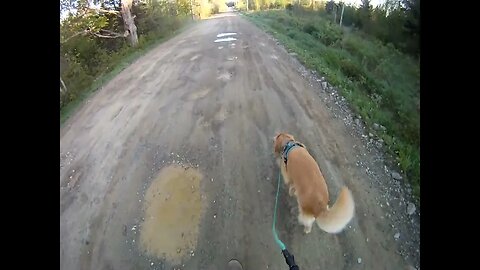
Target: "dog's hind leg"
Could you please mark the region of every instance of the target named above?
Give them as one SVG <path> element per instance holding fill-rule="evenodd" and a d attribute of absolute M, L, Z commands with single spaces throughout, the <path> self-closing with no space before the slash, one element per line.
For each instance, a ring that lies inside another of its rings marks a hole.
<path fill-rule="evenodd" d="M 311 232 L 312 226 L 315 220 L 315 217 L 308 215 L 304 215 L 300 209 L 300 212 L 298 218 L 299 222 L 303 225 L 305 226 L 304 231 L 307 234 Z"/>

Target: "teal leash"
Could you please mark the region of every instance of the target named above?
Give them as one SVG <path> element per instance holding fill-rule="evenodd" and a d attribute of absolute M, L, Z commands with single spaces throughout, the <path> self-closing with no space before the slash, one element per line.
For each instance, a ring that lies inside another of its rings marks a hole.
<path fill-rule="evenodd" d="M 282 251 L 282 253 L 285 259 L 285 261 L 289 267 L 290 270 L 299 270 L 299 267 L 296 265 L 293 254 L 290 254 L 288 250 L 286 249 L 286 245 L 280 240 L 276 231 L 275 224 L 276 226 L 276 216 L 278 201 L 280 187 L 281 177 L 281 172 L 279 172 L 275 202 L 274 214 L 273 221 L 272 230 L 274 238 L 275 241 Z"/>
<path fill-rule="evenodd" d="M 279 172 L 277 187 L 276 197 L 275 200 L 275 204 L 274 213 L 272 230 L 275 241 L 282 251 L 285 250 L 286 250 L 286 245 L 280 240 L 276 231 L 276 216 L 278 201 L 280 187 L 281 177 L 281 173 Z"/>

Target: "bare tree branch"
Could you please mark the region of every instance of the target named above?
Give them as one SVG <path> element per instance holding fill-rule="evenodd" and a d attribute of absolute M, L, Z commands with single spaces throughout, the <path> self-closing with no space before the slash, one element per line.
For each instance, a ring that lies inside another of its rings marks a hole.
<path fill-rule="evenodd" d="M 85 30 L 78 32 L 69 37 L 62 42 L 60 43 L 64 43 L 66 42 L 74 37 L 79 36 L 77 35 L 82 35 L 82 34 L 84 35 L 90 32 L 88 31 L 90 30 Z"/>
<path fill-rule="evenodd" d="M 62 44 L 67 42 L 69 40 L 79 35 L 84 35 L 89 34 L 93 35 L 97 37 L 106 38 L 124 38 L 128 36 L 130 32 L 126 31 L 123 34 L 114 32 L 109 30 L 102 29 L 97 32 L 93 32 L 90 30 L 87 29 L 76 33 L 63 41 Z"/>
<path fill-rule="evenodd" d="M 116 38 L 125 37 L 121 35 L 115 36 L 109 36 L 103 35 L 96 33 L 92 33 L 93 35 L 101 38 Z"/>
<path fill-rule="evenodd" d="M 96 11 L 100 13 L 103 13 L 114 14 L 120 17 L 121 17 L 120 12 L 115 10 L 108 10 L 100 8 L 88 8 L 89 10 Z"/>
<path fill-rule="evenodd" d="M 114 35 L 120 35 L 124 36 L 121 34 L 110 30 L 102 29 L 98 31 L 101 32 L 102 32 Z"/>
<path fill-rule="evenodd" d="M 109 34 L 111 35 L 105 35 L 98 33 L 90 32 L 92 35 L 103 38 L 124 38 L 128 36 L 128 31 L 124 31 L 126 32 L 123 34 L 122 34 L 107 30 L 99 30 L 101 31 Z"/>
<path fill-rule="evenodd" d="M 90 8 L 92 9 L 99 12 L 106 13 L 118 14 L 121 12 L 114 10 L 108 10 L 100 8 L 96 9 L 98 8 L 93 9 L 95 8 Z"/>
<path fill-rule="evenodd" d="M 79 9 L 77 12 L 77 17 L 82 17 L 90 15 L 92 11 L 98 12 L 101 13 L 114 14 L 121 18 L 120 12 L 115 10 L 109 10 L 101 8 L 90 7 L 86 7 L 82 9 Z"/>

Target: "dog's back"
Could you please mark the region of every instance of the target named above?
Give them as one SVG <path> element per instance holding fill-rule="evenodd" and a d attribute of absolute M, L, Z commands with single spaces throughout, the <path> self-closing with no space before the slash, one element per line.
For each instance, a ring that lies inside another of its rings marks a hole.
<path fill-rule="evenodd" d="M 322 211 L 326 210 L 329 199 L 328 189 L 322 174 L 316 162 L 306 149 L 302 148 L 298 148 L 297 150 L 290 153 L 287 166 L 287 172 L 294 185 L 296 191 L 296 195 L 298 199 L 303 212 L 306 215 L 310 215 L 317 217 Z"/>

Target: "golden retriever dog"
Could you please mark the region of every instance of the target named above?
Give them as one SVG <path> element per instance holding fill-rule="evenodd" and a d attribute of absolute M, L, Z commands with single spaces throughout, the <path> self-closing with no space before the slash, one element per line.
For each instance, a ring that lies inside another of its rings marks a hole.
<path fill-rule="evenodd" d="M 285 133 L 280 133 L 274 137 L 274 153 L 281 171 L 284 181 L 288 188 L 290 196 L 296 195 L 299 211 L 298 221 L 304 226 L 304 233 L 311 233 L 312 224 L 316 221 L 317 225 L 323 230 L 328 233 L 336 233 L 341 232 L 354 216 L 354 203 L 352 195 L 349 189 L 344 186 L 341 190 L 336 201 L 330 209 L 328 205 L 329 201 L 329 195 L 326 183 L 324 178 L 317 163 L 309 153 L 304 145 L 296 141 L 292 135 Z"/>

